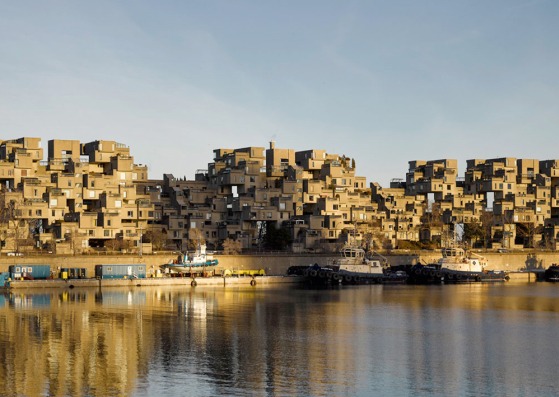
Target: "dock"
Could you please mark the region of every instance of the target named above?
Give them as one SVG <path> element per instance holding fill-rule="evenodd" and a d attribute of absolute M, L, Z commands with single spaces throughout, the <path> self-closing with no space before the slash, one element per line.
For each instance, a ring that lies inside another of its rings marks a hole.
<path fill-rule="evenodd" d="M 265 285 L 280 284 L 295 284 L 304 282 L 303 277 L 291 276 L 246 276 L 242 277 L 199 277 L 195 278 L 185 277 L 136 278 L 120 279 L 98 279 L 94 278 L 82 279 L 65 279 L 29 280 L 11 280 L 6 288 L 10 290 L 35 289 L 99 288 L 108 287 L 128 287 L 133 286 L 137 287 L 148 286 L 181 286 L 190 287 L 221 286 L 251 286 L 253 287 Z"/>

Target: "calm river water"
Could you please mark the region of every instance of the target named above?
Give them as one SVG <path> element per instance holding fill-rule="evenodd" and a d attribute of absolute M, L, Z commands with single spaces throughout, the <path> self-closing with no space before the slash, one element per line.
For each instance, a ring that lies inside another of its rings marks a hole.
<path fill-rule="evenodd" d="M 559 285 L 544 283 L 488 284 L 428 286 L 361 286 L 319 290 L 290 287 L 219 288 L 213 287 L 181 288 L 150 288 L 54 291 L 47 293 L 17 292 L 0 296 L 0 396 L 369 396 L 373 395 L 456 396 L 550 396 L 559 394 Z"/>

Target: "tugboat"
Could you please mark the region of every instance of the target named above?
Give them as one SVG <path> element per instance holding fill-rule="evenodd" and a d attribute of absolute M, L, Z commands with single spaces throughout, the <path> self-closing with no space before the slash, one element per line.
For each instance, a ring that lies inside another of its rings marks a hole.
<path fill-rule="evenodd" d="M 441 249 L 442 257 L 437 263 L 439 267 L 445 283 L 468 282 L 497 281 L 508 281 L 509 277 L 507 273 L 502 271 L 494 271 L 486 270 L 487 264 L 486 258 L 471 252 L 466 252 L 463 248 L 455 247 L 446 247 Z"/>
<path fill-rule="evenodd" d="M 323 266 L 316 264 L 309 266 L 304 272 L 310 285 L 326 285 L 369 284 L 392 283 L 404 282 L 408 275 L 403 272 L 389 272 L 387 259 L 383 257 L 383 261 L 367 258 L 365 250 L 359 247 L 353 246 L 346 246 L 340 252 L 340 257 L 336 259 L 330 264 Z"/>
<path fill-rule="evenodd" d="M 442 284 L 444 277 L 438 264 L 414 264 L 409 271 L 407 281 L 408 284 Z"/>
<path fill-rule="evenodd" d="M 192 275 L 213 273 L 218 264 L 218 260 L 213 258 L 213 255 L 206 252 L 206 244 L 199 243 L 197 248 L 193 254 L 181 254 L 178 258 L 160 266 L 163 271 L 169 272 L 169 271 L 183 275 L 187 275 L 192 276 Z"/>
<path fill-rule="evenodd" d="M 559 282 L 559 265 L 558 265 L 554 263 L 544 271 L 544 280 L 550 282 Z"/>

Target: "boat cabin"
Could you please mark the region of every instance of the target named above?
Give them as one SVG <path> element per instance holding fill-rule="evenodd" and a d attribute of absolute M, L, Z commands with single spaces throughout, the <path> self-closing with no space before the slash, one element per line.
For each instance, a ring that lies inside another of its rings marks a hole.
<path fill-rule="evenodd" d="M 345 247 L 340 251 L 343 258 L 354 258 L 361 259 L 365 258 L 365 252 L 363 249 L 355 247 Z"/>
<path fill-rule="evenodd" d="M 464 249 L 460 248 L 452 247 L 448 247 L 446 248 L 442 248 L 442 250 L 441 250 L 443 258 L 451 257 L 464 257 L 465 253 Z"/>

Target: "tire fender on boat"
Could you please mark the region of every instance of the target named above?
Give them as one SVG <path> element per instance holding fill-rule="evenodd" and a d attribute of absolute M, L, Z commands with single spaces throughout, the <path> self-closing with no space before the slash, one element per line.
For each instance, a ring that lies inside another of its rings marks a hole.
<path fill-rule="evenodd" d="M 257 280 L 253 279 L 250 281 L 250 285 L 252 286 L 255 286 L 256 285 L 256 281 Z"/>
<path fill-rule="evenodd" d="M 191 286 L 194 287 L 198 286 L 197 285 L 197 284 L 196 280 L 192 280 L 191 282 Z"/>

